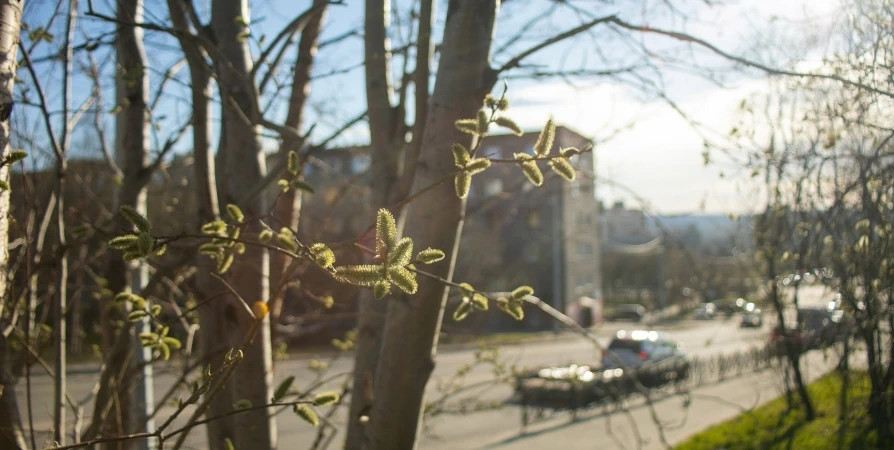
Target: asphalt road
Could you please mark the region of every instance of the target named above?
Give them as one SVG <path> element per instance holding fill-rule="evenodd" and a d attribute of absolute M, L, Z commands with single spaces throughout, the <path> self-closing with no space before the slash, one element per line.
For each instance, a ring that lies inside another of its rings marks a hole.
<path fill-rule="evenodd" d="M 429 422 L 420 447 L 425 449 L 504 448 L 558 448 L 548 444 L 552 438 L 567 438 L 571 426 L 537 432 L 538 439 L 532 440 L 519 438 L 520 417 L 518 407 L 507 407 L 499 410 L 465 415 L 448 415 L 437 417 Z M 708 321 L 683 320 L 672 325 L 656 327 L 682 343 L 688 355 L 699 356 L 734 352 L 765 343 L 769 323 L 761 329 L 741 329 L 736 318 L 729 320 L 720 319 Z M 503 347 L 500 352 L 501 359 L 522 367 L 590 363 L 599 362 L 600 354 L 588 341 L 570 337 L 562 340 Z M 317 432 L 291 413 L 287 412 L 278 417 L 279 448 L 309 448 Z M 32 402 L 35 430 L 47 431 L 50 427 L 52 406 L 52 378 L 41 375 L 32 377 Z M 430 400 L 439 397 L 438 382 L 451 378 L 459 368 L 474 361 L 474 349 L 441 352 L 427 396 Z M 508 386 L 496 386 L 486 382 L 493 379 L 492 371 L 476 369 L 466 375 L 464 384 L 487 384 L 486 388 L 471 391 L 467 395 L 479 400 L 505 400 L 512 393 Z M 761 395 L 768 399 L 774 395 L 767 393 L 768 376 L 744 377 L 751 381 L 734 382 L 732 387 L 715 386 L 706 388 L 720 390 L 711 394 L 731 394 L 734 398 L 730 402 Z M 308 387 L 318 375 L 309 366 L 309 359 L 301 358 L 276 363 L 275 375 L 277 381 L 294 374 L 298 387 Z M 74 370 L 68 377 L 68 390 L 76 400 L 87 398 L 98 378 L 98 373 L 89 367 L 84 370 Z M 584 432 L 585 441 L 567 443 L 561 448 L 596 448 L 603 443 L 606 448 L 621 448 L 614 436 L 605 432 L 607 425 L 600 425 L 598 432 Z M 685 426 L 677 430 L 697 431 L 717 421 L 720 415 L 690 413 Z M 605 346 L 618 329 L 640 328 L 630 324 L 610 323 L 596 328 L 595 333 Z M 819 287 L 810 287 L 803 291 L 801 301 L 807 304 L 822 304 L 830 295 Z M 176 374 L 156 371 L 155 392 L 158 398 L 176 381 Z M 328 374 L 349 373 L 352 362 L 349 358 L 343 357 L 329 363 Z M 678 398 L 665 401 L 665 418 L 680 420 L 683 415 Z M 205 449 L 203 429 L 197 428 L 186 442 L 190 448 Z M 340 429 L 344 429 L 346 416 L 343 412 L 332 416 L 331 423 Z M 25 381 L 16 386 L 20 404 L 25 413 Z M 625 416 L 616 416 L 611 423 L 608 429 L 624 429 Z M 338 390 L 341 379 L 322 386 L 322 390 Z M 164 406 L 158 415 L 163 421 L 174 409 Z M 649 416 L 636 418 L 637 423 L 649 423 Z M 343 438 L 339 432 L 332 441 L 337 444 Z M 89 404 L 84 410 L 88 413 L 92 410 Z M 633 411 L 633 416 L 646 413 Z M 191 410 L 181 416 L 188 417 Z"/>

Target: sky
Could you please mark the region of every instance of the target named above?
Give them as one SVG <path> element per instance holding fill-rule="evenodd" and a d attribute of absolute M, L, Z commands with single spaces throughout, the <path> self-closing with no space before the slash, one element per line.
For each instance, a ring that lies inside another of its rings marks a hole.
<path fill-rule="evenodd" d="M 756 205 L 756 192 L 745 171 L 718 155 L 710 166 L 703 166 L 703 138 L 681 116 L 635 78 L 574 78 L 572 84 L 560 78 L 524 79 L 525 70 L 509 72 L 510 115 L 526 130 L 538 130 L 550 115 L 559 123 L 601 142 L 596 149 L 597 179 L 615 182 L 635 192 L 655 212 L 666 214 L 688 212 L 745 213 Z M 580 9 L 573 15 L 564 10 L 551 10 L 553 3 L 542 0 L 512 0 L 501 9 L 495 34 L 494 66 L 545 38 L 577 25 L 590 14 L 597 16 L 615 13 L 627 21 L 683 31 L 696 35 L 733 54 L 759 56 L 816 58 L 816 54 L 797 55 L 781 42 L 802 42 L 832 22 L 837 0 L 674 0 L 675 11 L 670 11 L 659 0 L 573 1 Z M 635 46 L 645 46 L 657 54 L 699 64 L 724 79 L 721 87 L 676 65 L 676 70 L 663 66 L 660 77 L 648 71 L 646 81 L 664 86 L 663 93 L 702 126 L 701 132 L 721 137 L 731 128 L 741 99 L 766 91 L 767 81 L 757 72 L 731 72 L 727 62 L 660 37 L 641 35 L 624 38 L 604 27 L 586 36 L 550 47 L 525 62 L 543 70 L 602 69 L 640 63 Z M 320 140 L 365 109 L 361 39 L 349 38 L 321 49 L 316 60 L 308 124 L 317 124 L 311 139 Z M 307 7 L 311 1 L 253 0 L 250 20 L 254 53 L 279 29 Z M 324 42 L 362 25 L 363 1 L 345 0 L 345 5 L 331 6 L 322 37 Z M 146 34 L 153 90 L 159 85 L 163 71 L 179 58 L 175 43 L 167 36 L 150 32 Z M 173 95 L 161 105 L 166 119 L 160 125 L 156 145 L 190 109 L 184 89 L 171 82 Z M 55 1 L 37 0 L 25 17 L 38 24 L 54 13 Z M 600 183 L 596 194 L 607 203 L 619 200 L 633 201 L 628 192 Z M 337 144 L 363 143 L 368 135 L 365 122 L 342 135 Z M 161 2 L 147 2 L 147 21 L 165 21 L 166 12 Z M 512 45 L 505 45 L 511 36 L 533 17 L 545 18 Z M 447 2 L 438 0 L 435 36 L 439 41 Z M 275 101 L 265 116 L 274 120 L 284 117 L 284 103 Z M 394 21 L 391 35 L 396 48 L 408 33 Z M 102 25 L 86 16 L 84 36 Z M 89 95 L 89 85 L 83 79 L 75 83 L 78 94 Z M 405 13 L 412 1 L 393 0 L 394 6 Z M 114 69 L 111 58 L 99 58 L 107 74 Z M 200 13 L 207 13 L 208 0 L 195 0 Z M 103 82 L 111 98 L 114 80 L 110 75 Z M 93 0 L 99 9 L 111 7 L 111 0 Z M 51 82 L 47 88 L 52 99 L 58 96 Z M 177 80 L 185 80 L 188 73 L 180 72 Z M 403 62 L 397 57 L 393 66 L 399 68 Z M 106 129 L 115 130 L 110 117 Z M 104 100 L 110 110 L 114 99 Z M 617 135 L 615 130 L 632 124 Z"/>
<path fill-rule="evenodd" d="M 758 201 L 756 188 L 745 170 L 715 154 L 715 163 L 706 167 L 703 163 L 703 139 L 681 116 L 661 100 L 613 80 L 581 78 L 572 85 L 558 79 L 532 80 L 510 80 L 511 117 L 527 130 L 538 130 L 550 115 L 560 123 L 599 141 L 632 122 L 632 127 L 596 148 L 597 177 L 619 183 L 634 191 L 654 211 L 667 214 L 689 212 L 724 213 L 744 213 L 754 208 Z M 579 2 L 598 15 L 619 11 L 628 20 L 687 31 L 733 53 L 768 49 L 757 36 L 769 39 L 785 37 L 785 30 L 800 34 L 805 23 L 812 27 L 829 22 L 837 0 L 730 0 L 711 8 L 701 1 L 677 2 L 688 16 L 683 27 L 678 17 L 669 18 L 659 10 L 647 15 L 596 2 Z M 759 94 L 767 88 L 766 78 L 752 71 L 746 76 L 732 74 L 724 87 L 718 87 L 698 77 L 675 73 L 666 75 L 667 90 L 683 111 L 708 129 L 724 134 L 732 127 L 738 105 L 743 98 Z M 586 41 L 577 40 L 537 54 L 532 61 L 547 67 L 575 68 L 575 61 L 585 60 L 596 49 Z M 528 17 L 542 13 L 543 2 L 523 2 L 518 6 L 505 6 L 497 24 L 496 48 Z M 549 35 L 571 27 L 560 17 L 537 26 L 531 39 L 507 52 L 494 54 L 495 62 L 499 62 Z M 332 12 L 329 33 L 353 26 L 360 20 L 352 18 L 352 5 L 343 12 Z M 622 199 L 636 206 L 628 192 L 600 184 L 596 194 L 607 203 Z M 650 47 L 658 49 L 670 48 L 676 44 L 649 36 L 644 38 Z M 701 56 L 706 65 L 725 69 L 730 66 L 725 62 Z M 362 102 L 362 90 L 346 95 L 346 101 Z M 365 140 L 365 129 L 357 129 L 354 139 Z M 342 92 L 349 92 L 343 79 L 336 87 Z M 356 86 L 362 87 L 362 78 L 358 74 Z M 600 48 L 611 56 L 613 50 Z M 438 2 L 443 14 L 444 2 Z"/>

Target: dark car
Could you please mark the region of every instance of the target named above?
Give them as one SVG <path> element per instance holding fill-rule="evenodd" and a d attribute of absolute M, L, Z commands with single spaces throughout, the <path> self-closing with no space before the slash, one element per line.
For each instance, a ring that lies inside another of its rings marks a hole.
<path fill-rule="evenodd" d="M 798 325 L 800 330 L 808 339 L 809 348 L 817 348 L 833 344 L 843 339 L 848 334 L 848 321 L 845 319 L 843 311 L 839 309 L 818 307 L 814 308 L 806 307 L 798 308 Z"/>
<path fill-rule="evenodd" d="M 776 355 L 784 355 L 788 353 L 787 341 L 791 345 L 791 349 L 798 355 L 810 349 L 811 345 L 811 340 L 809 336 L 804 334 L 800 329 L 785 327 L 784 329 L 778 325 L 771 330 L 769 337 L 770 350 Z"/>
<path fill-rule="evenodd" d="M 755 308 L 751 310 L 747 310 L 743 313 L 741 318 L 740 327 L 747 328 L 759 328 L 763 326 L 763 315 L 760 309 Z"/>
<path fill-rule="evenodd" d="M 655 364 L 670 360 L 686 359 L 681 344 L 662 332 L 639 330 L 629 331 L 623 330 L 618 332 L 616 336 L 611 342 L 607 350 L 603 352 L 603 368 L 612 368 L 625 367 L 629 369 L 636 369 L 648 364 Z"/>
<path fill-rule="evenodd" d="M 627 320 L 635 322 L 641 322 L 646 313 L 646 309 L 642 305 L 634 304 L 625 304 L 620 306 L 606 315 L 606 320 L 611 321 Z"/>
<path fill-rule="evenodd" d="M 718 314 L 723 314 L 727 316 L 730 316 L 736 313 L 737 309 L 736 305 L 732 302 L 718 301 L 714 301 L 713 304 Z"/>

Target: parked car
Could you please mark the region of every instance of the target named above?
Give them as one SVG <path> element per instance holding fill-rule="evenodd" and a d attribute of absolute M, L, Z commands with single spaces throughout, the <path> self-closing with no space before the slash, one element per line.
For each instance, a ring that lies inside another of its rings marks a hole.
<path fill-rule="evenodd" d="M 763 326 L 763 315 L 761 310 L 757 308 L 753 308 L 755 309 L 747 310 L 743 313 L 740 324 L 740 327 L 747 328 L 759 328 Z"/>
<path fill-rule="evenodd" d="M 694 310 L 694 318 L 697 320 L 707 320 L 715 318 L 717 313 L 715 305 L 712 303 L 703 303 Z"/>
<path fill-rule="evenodd" d="M 640 330 L 631 331 L 621 330 L 611 342 L 608 348 L 603 353 L 602 363 L 604 369 L 611 368 L 622 368 L 637 369 L 646 366 L 678 359 L 685 359 L 685 354 L 682 349 L 682 344 L 673 340 L 666 334 L 661 332 Z M 623 365 L 619 364 L 618 358 Z"/>
<path fill-rule="evenodd" d="M 731 316 L 736 313 L 737 309 L 736 305 L 732 302 L 720 301 L 715 300 L 712 304 L 713 304 L 716 312 L 716 314 L 724 314 L 727 316 Z"/>
<path fill-rule="evenodd" d="M 642 321 L 646 313 L 646 309 L 642 305 L 634 304 L 623 304 L 613 311 L 612 311 L 606 315 L 606 320 L 610 321 L 629 320 L 634 322 L 638 322 Z"/>
<path fill-rule="evenodd" d="M 843 311 L 839 309 L 832 308 L 828 307 L 803 307 L 798 309 L 798 325 L 800 330 L 808 339 L 808 348 L 818 348 L 824 346 L 833 344 L 843 339 L 848 334 L 848 324 Z"/>
<path fill-rule="evenodd" d="M 795 353 L 800 354 L 810 349 L 810 336 L 803 334 L 799 328 L 785 328 L 785 332 L 783 335 L 783 328 L 778 325 L 770 331 L 769 342 L 771 351 L 777 355 L 783 355 L 787 353 L 786 341 L 790 342 Z"/>

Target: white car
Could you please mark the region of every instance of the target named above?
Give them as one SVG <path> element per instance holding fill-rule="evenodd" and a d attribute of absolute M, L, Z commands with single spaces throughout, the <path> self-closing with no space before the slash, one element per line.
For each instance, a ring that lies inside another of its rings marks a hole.
<path fill-rule="evenodd" d="M 694 310 L 694 318 L 697 320 L 708 320 L 716 318 L 717 311 L 716 306 L 711 303 L 704 303 Z"/>

